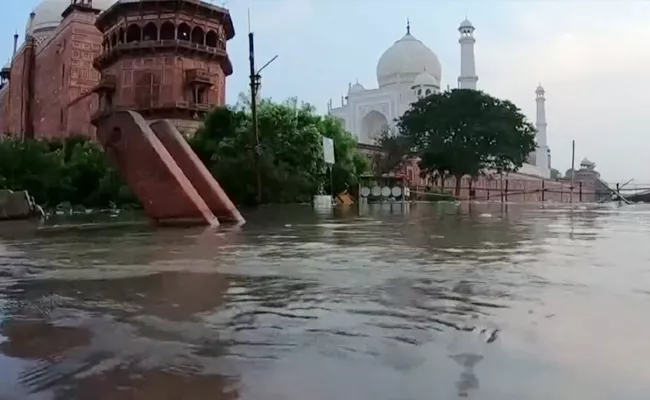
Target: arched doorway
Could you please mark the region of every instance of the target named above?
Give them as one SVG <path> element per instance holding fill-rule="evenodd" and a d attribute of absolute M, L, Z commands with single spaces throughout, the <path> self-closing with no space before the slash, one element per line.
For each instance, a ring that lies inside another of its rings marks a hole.
<path fill-rule="evenodd" d="M 381 112 L 374 110 L 371 111 L 362 118 L 361 125 L 361 141 L 370 144 L 375 144 L 376 140 L 380 138 L 381 134 L 388 128 L 388 120 Z"/>

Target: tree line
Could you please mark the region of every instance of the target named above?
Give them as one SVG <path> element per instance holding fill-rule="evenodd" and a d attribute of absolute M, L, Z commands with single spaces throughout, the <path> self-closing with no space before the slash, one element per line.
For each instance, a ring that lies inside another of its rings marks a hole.
<path fill-rule="evenodd" d="M 258 166 L 262 179 L 262 199 L 263 203 L 307 202 L 319 191 L 324 193 L 337 192 L 356 185 L 357 177 L 368 169 L 369 161 L 356 151 L 356 141 L 332 117 L 316 115 L 314 108 L 307 104 L 299 104 L 295 98 L 281 103 L 274 103 L 268 100 L 262 101 L 258 107 L 260 146 L 253 142 L 251 132 L 252 117 L 249 108 L 244 102 L 232 107 L 217 108 L 207 115 L 201 128 L 188 141 L 192 147 L 234 201 L 241 205 L 255 204 L 256 199 L 256 175 Z M 63 139 L 43 139 L 26 141 L 5 137 L 0 140 L 0 188 L 28 191 L 43 206 L 53 208 L 63 204 L 87 208 L 121 208 L 138 207 L 139 203 L 106 157 L 98 144 L 84 136 L 73 136 Z M 322 136 L 334 139 L 336 163 L 332 169 L 332 180 L 327 172 L 322 155 Z M 259 152 L 259 164 L 255 162 L 255 152 Z"/>

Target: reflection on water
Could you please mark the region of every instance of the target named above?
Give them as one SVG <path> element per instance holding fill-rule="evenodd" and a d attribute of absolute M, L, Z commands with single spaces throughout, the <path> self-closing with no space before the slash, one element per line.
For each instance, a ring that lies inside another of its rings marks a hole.
<path fill-rule="evenodd" d="M 650 229 L 650 207 L 525 206 L 492 204 L 389 205 L 316 213 L 306 206 L 269 207 L 247 215 L 249 223 L 241 228 L 155 230 L 141 223 L 99 229 L 93 224 L 74 229 L 58 226 L 40 229 L 24 224 L 0 225 L 1 355 L 0 399 L 457 399 L 646 399 L 650 389 L 650 372 L 644 355 L 650 353 L 646 332 L 650 325 L 650 248 L 645 246 Z"/>

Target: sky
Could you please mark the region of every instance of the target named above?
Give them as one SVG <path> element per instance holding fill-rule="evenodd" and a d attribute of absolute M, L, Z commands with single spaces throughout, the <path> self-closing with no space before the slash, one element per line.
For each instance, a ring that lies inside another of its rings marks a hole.
<path fill-rule="evenodd" d="M 478 87 L 491 95 L 513 101 L 533 123 L 535 116 L 535 89 L 540 82 L 547 91 L 547 135 L 552 154 L 552 166 L 563 173 L 571 167 L 572 143 L 575 139 L 575 166 L 585 157 L 595 162 L 604 179 L 609 182 L 633 180 L 637 184 L 650 183 L 650 102 L 646 99 L 650 89 L 650 25 L 646 22 L 650 14 L 650 1 L 611 0 L 401 0 L 213 0 L 230 9 L 237 35 L 227 44 L 235 72 L 227 81 L 227 102 L 236 103 L 239 93 L 248 90 L 248 9 L 255 38 L 257 65 L 261 66 L 273 57 L 279 57 L 262 72 L 262 95 L 280 101 L 292 97 L 313 104 L 323 114 L 330 97 L 337 106 L 351 82 L 359 81 L 367 88 L 376 87 L 376 63 L 383 52 L 406 33 L 406 20 L 410 19 L 411 33 L 438 55 L 443 67 L 442 87 L 455 87 L 460 68 L 460 52 L 457 27 L 466 16 L 475 26 Z M 0 57 L 10 57 L 14 30 L 22 35 L 28 14 L 40 0 L 22 0 L 4 5 L 0 34 Z"/>

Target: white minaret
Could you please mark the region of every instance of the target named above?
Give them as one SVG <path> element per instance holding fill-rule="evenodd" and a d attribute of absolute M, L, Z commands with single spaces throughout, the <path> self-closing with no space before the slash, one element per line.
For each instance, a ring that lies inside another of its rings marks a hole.
<path fill-rule="evenodd" d="M 460 33 L 460 37 L 459 41 L 461 48 L 461 72 L 458 78 L 458 87 L 461 89 L 471 89 L 476 90 L 478 78 L 476 71 L 474 51 L 474 45 L 476 41 L 473 35 L 475 29 L 469 20 L 465 19 L 460 25 L 458 29 Z"/>
<path fill-rule="evenodd" d="M 536 135 L 537 149 L 535 153 L 536 157 L 535 164 L 546 177 L 550 177 L 550 159 L 549 154 L 550 154 L 547 141 L 547 133 L 546 129 L 547 127 L 545 105 L 545 89 L 539 84 L 536 90 L 536 125 L 537 133 Z"/>

